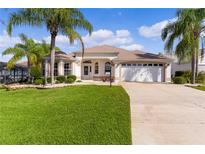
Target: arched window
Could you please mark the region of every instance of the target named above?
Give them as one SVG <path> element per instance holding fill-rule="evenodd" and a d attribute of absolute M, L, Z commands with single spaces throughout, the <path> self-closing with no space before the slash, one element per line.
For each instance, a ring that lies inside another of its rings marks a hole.
<path fill-rule="evenodd" d="M 98 74 L 99 72 L 99 66 L 97 61 L 95 64 L 95 74 Z"/>
<path fill-rule="evenodd" d="M 105 73 L 109 73 L 111 70 L 111 63 L 110 62 L 106 62 L 105 65 Z"/>

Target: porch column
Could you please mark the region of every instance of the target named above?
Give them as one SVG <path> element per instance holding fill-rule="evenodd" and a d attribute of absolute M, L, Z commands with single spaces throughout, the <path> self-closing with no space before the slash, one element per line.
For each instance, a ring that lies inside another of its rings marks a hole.
<path fill-rule="evenodd" d="M 166 75 L 167 73 L 166 72 L 167 64 L 164 64 L 164 82 L 166 82 Z"/>
<path fill-rule="evenodd" d="M 58 74 L 59 76 L 63 76 L 64 74 L 64 64 L 63 60 L 60 60 L 58 63 Z"/>

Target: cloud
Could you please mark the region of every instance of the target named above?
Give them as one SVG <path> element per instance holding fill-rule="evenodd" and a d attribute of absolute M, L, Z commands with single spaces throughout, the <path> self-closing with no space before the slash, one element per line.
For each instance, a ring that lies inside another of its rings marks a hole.
<path fill-rule="evenodd" d="M 129 31 L 125 29 L 113 31 L 106 29 L 100 29 L 96 31 L 93 31 L 91 37 L 89 34 L 82 36 L 83 42 L 84 40 L 85 47 L 90 47 L 98 45 L 109 45 L 117 47 L 120 47 L 125 49 L 134 50 L 138 49 L 141 50 L 144 48 L 142 45 L 136 43 L 132 37 Z M 67 36 L 62 35 L 58 35 L 56 38 L 56 46 L 58 46 L 62 51 L 68 52 L 79 49 L 81 47 L 78 40 L 75 41 L 74 44 L 71 45 Z M 50 43 L 50 36 L 49 36 L 42 38 L 48 43 Z M 64 50 L 69 50 L 67 51 Z"/>
<path fill-rule="evenodd" d="M 89 34 L 82 36 L 85 46 L 86 47 L 90 47 L 98 45 L 109 45 L 122 48 L 129 50 L 141 50 L 145 48 L 141 45 L 135 42 L 133 38 L 132 39 L 131 34 L 128 30 L 124 29 L 113 31 L 106 29 L 100 29 L 95 31 L 94 31 L 91 36 Z M 69 42 L 69 40 L 67 36 L 62 35 L 58 35 L 56 38 L 56 46 L 60 48 L 62 51 L 69 52 L 76 50 L 77 50 L 81 47 L 79 41 L 76 40 L 72 46 Z M 6 48 L 14 46 L 16 43 L 20 43 L 21 41 L 19 37 L 9 37 L 5 30 L 1 36 L 0 34 L 0 55 Z M 7 56 L 1 57 L 1 55 L 0 56 L 0 60 L 7 61 L 9 60 L 11 56 Z M 50 43 L 50 36 L 47 36 L 42 38 L 48 43 Z M 33 38 L 36 42 L 42 42 L 38 40 Z"/>
<path fill-rule="evenodd" d="M 11 57 L 10 55 L 4 56 L 2 56 L 2 52 L 6 49 L 10 47 L 13 47 L 16 43 L 20 43 L 21 41 L 19 37 L 10 37 L 5 30 L 4 30 L 2 34 L 0 34 L 0 61 L 8 61 Z"/>
<path fill-rule="evenodd" d="M 56 39 L 56 43 L 69 43 L 69 40 L 67 36 L 63 35 L 57 35 Z M 46 36 L 48 37 L 44 37 L 43 40 L 47 41 L 46 42 L 50 44 L 51 38 L 50 36 Z"/>
<path fill-rule="evenodd" d="M 117 30 L 116 33 L 117 37 L 129 37 L 130 36 L 130 32 L 127 30 Z"/>
<path fill-rule="evenodd" d="M 0 37 L 0 48 L 6 48 L 14 46 L 15 44 L 21 42 L 19 37 L 10 37 L 4 29 L 2 36 L 1 34 Z"/>
<path fill-rule="evenodd" d="M 148 38 L 159 38 L 161 35 L 161 31 L 169 22 L 173 22 L 176 21 L 176 18 L 171 18 L 173 19 L 164 20 L 154 24 L 150 26 L 148 26 L 144 25 L 138 28 L 138 31 L 141 36 Z"/>
<path fill-rule="evenodd" d="M 77 40 L 75 40 L 73 44 L 70 44 L 69 39 L 67 36 L 63 35 L 57 35 L 56 40 L 56 46 L 58 47 L 65 52 L 68 52 L 64 50 L 70 50 L 68 51 L 72 50 L 77 49 Z M 44 40 L 48 43 L 50 44 L 51 40 L 50 36 L 46 36 L 48 37 L 44 37 L 43 40 Z"/>
<path fill-rule="evenodd" d="M 93 32 L 91 36 L 88 35 L 88 34 L 85 36 L 83 36 L 83 39 L 86 47 L 90 47 L 98 45 L 109 45 L 117 47 L 120 47 L 126 49 L 131 49 L 132 47 L 132 50 L 141 49 L 139 50 L 143 49 L 143 46 L 139 44 L 137 44 L 131 36 L 130 32 L 127 30 L 117 30 L 114 32 L 110 30 L 106 29 L 100 29 L 98 30 Z"/>

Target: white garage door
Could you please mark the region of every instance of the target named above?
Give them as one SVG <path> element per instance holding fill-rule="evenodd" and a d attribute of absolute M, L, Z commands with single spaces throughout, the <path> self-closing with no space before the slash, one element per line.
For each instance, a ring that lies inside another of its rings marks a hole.
<path fill-rule="evenodd" d="M 164 75 L 164 71 L 163 66 L 162 64 L 123 64 L 121 70 L 121 80 L 124 81 L 129 81 L 146 82 L 163 82 Z"/>

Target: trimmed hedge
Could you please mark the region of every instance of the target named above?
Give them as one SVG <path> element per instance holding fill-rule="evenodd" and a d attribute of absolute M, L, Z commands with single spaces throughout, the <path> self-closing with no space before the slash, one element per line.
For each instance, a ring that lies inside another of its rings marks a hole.
<path fill-rule="evenodd" d="M 51 77 L 47 77 L 47 83 L 51 83 Z"/>
<path fill-rule="evenodd" d="M 187 83 L 185 78 L 181 76 L 177 76 L 179 77 L 174 77 L 173 80 L 174 83 L 177 84 L 183 84 Z"/>
<path fill-rule="evenodd" d="M 64 83 L 66 81 L 66 77 L 64 76 L 57 76 L 56 79 L 58 81 L 61 83 Z"/>
<path fill-rule="evenodd" d="M 73 80 L 73 82 L 75 82 L 77 78 L 75 75 L 69 75 L 68 74 L 67 79 L 72 78 Z"/>
<path fill-rule="evenodd" d="M 34 84 L 39 85 L 40 85 L 44 84 L 44 80 L 42 79 L 35 79 L 34 82 Z"/>
<path fill-rule="evenodd" d="M 73 83 L 75 81 L 71 78 L 67 78 L 65 82 L 68 83 Z"/>
<path fill-rule="evenodd" d="M 47 83 L 51 83 L 51 77 L 47 77 Z M 45 85 L 45 77 L 42 77 L 44 83 Z"/>

